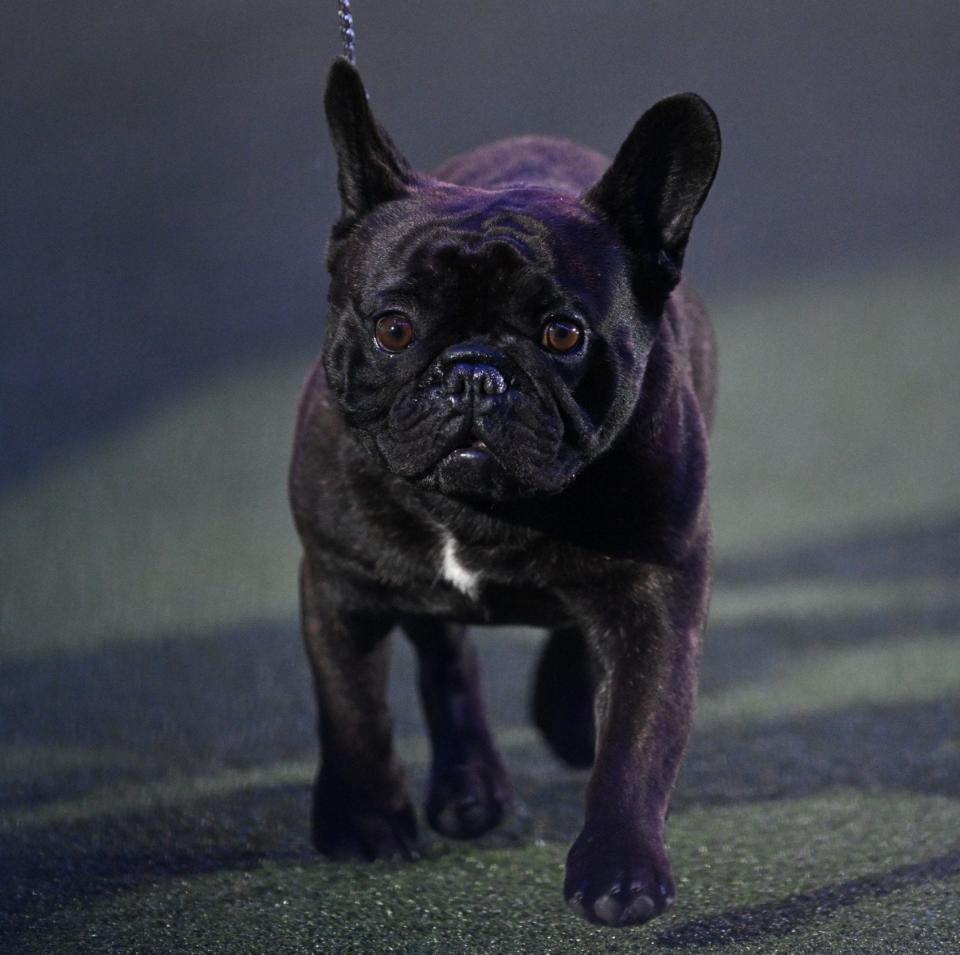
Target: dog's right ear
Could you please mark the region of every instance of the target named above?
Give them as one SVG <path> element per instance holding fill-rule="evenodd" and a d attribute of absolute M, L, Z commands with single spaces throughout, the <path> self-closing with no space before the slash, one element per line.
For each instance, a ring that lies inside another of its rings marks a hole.
<path fill-rule="evenodd" d="M 356 68 L 344 59 L 338 58 L 329 72 L 324 102 L 326 115 L 338 163 L 338 185 L 344 220 L 361 218 L 380 203 L 402 197 L 414 183 L 414 176 L 408 163 L 373 116 L 368 103 L 365 89 Z"/>

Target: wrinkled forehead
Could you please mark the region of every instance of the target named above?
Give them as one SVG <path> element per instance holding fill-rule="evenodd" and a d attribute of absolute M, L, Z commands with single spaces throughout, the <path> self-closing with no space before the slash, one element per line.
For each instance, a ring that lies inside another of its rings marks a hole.
<path fill-rule="evenodd" d="M 509 285 L 533 295 L 581 298 L 588 307 L 603 308 L 607 297 L 604 280 L 616 272 L 614 261 L 622 255 L 607 226 L 574 198 L 542 189 L 516 189 L 496 192 L 440 187 L 403 202 L 411 205 L 381 236 L 385 241 L 372 265 L 386 283 L 395 278 L 411 285 L 411 291 L 429 292 L 459 284 L 495 290 Z"/>

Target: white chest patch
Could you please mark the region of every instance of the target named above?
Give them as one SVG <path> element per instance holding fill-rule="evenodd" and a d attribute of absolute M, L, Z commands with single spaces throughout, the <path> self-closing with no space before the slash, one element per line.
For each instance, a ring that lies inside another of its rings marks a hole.
<path fill-rule="evenodd" d="M 472 599 L 476 599 L 479 591 L 480 576 L 478 572 L 467 569 L 460 561 L 457 555 L 457 543 L 453 536 L 445 531 L 440 575 L 445 580 Z"/>

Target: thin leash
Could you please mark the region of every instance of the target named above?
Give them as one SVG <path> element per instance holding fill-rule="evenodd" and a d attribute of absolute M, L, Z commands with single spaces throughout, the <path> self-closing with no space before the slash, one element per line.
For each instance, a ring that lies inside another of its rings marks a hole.
<path fill-rule="evenodd" d="M 353 18 L 350 7 L 350 0 L 338 0 L 338 15 L 340 32 L 344 56 L 350 64 L 355 65 L 356 61 L 355 52 L 355 35 L 353 23 Z"/>

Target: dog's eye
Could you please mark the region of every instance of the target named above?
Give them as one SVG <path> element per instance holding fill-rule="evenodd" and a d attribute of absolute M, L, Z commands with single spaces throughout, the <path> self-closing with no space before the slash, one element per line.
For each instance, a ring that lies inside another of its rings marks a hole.
<path fill-rule="evenodd" d="M 380 348 L 388 352 L 398 352 L 408 347 L 413 341 L 414 331 L 412 322 L 400 312 L 388 312 L 377 320 L 375 328 L 375 339 Z"/>
<path fill-rule="evenodd" d="M 582 337 L 582 330 L 579 325 L 568 319 L 553 319 L 544 326 L 541 343 L 545 348 L 558 353 L 568 353 L 577 347 Z"/>

